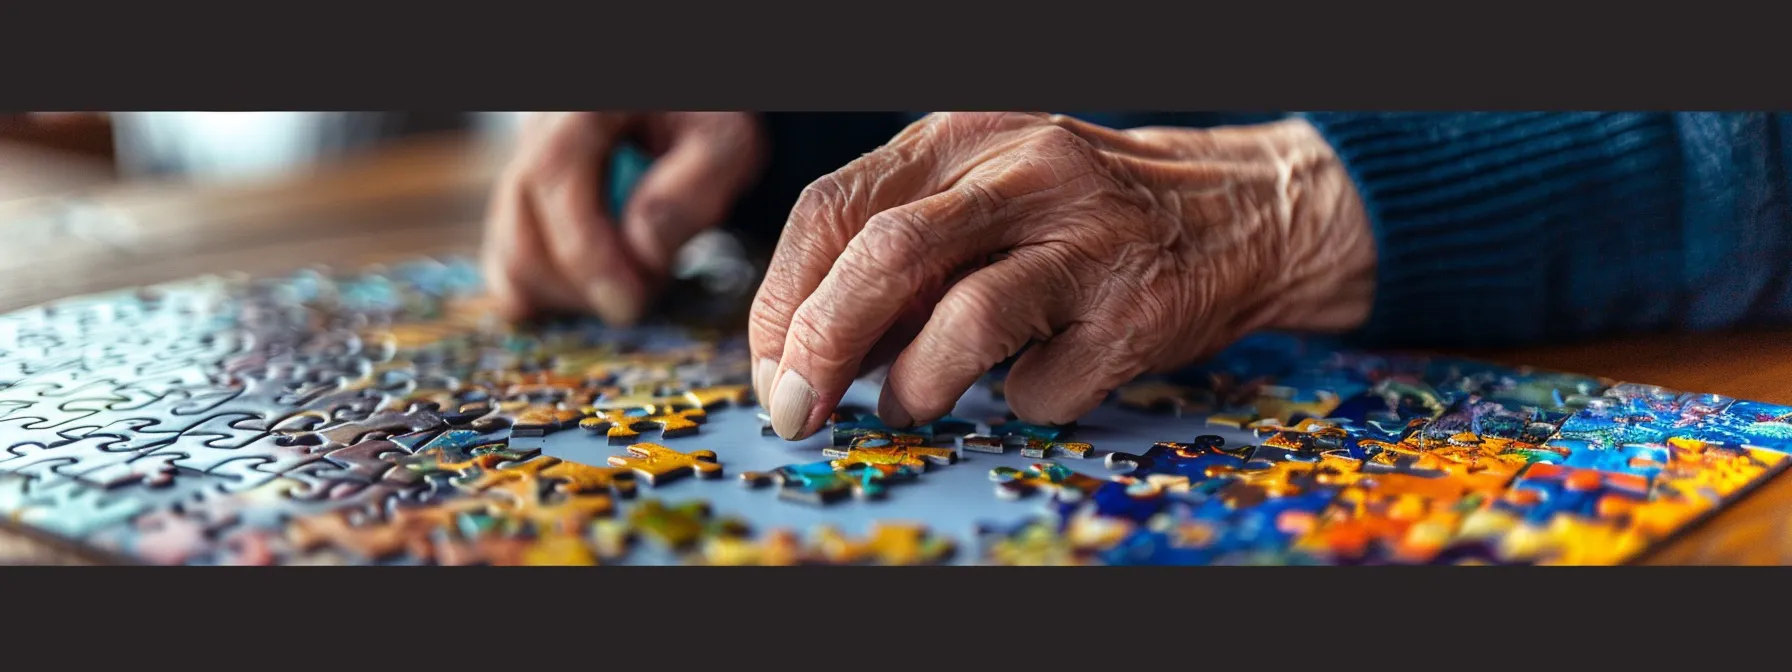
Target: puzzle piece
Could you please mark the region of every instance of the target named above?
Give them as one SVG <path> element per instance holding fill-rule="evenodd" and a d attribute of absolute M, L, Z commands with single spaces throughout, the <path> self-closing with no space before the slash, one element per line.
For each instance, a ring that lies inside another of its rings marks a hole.
<path fill-rule="evenodd" d="M 61 478 L 32 478 L 13 473 L 0 475 L 0 511 L 10 514 L 12 520 L 70 539 L 81 539 L 111 527 L 124 524 L 147 508 L 143 502 L 128 496 Z"/>
<path fill-rule="evenodd" d="M 1005 527 L 980 524 L 975 528 L 983 563 L 1001 566 L 1081 566 L 1100 563 L 1094 557 L 1109 550 L 1136 528 L 1130 522 L 1089 516 L 1078 516 L 1061 524 L 1047 519 L 1036 519 Z"/>
<path fill-rule="evenodd" d="M 324 449 L 345 447 L 361 441 L 370 434 L 403 435 L 442 427 L 447 424 L 438 416 L 431 412 L 418 410 L 405 412 L 383 412 L 364 419 L 346 421 L 293 437 L 296 444 L 317 446 Z"/>
<path fill-rule="evenodd" d="M 1004 453 L 1007 445 L 1003 437 L 971 433 L 957 438 L 957 443 L 961 450 L 976 452 L 999 454 Z"/>
<path fill-rule="evenodd" d="M 793 531 L 781 529 L 772 531 L 760 539 L 752 539 L 742 536 L 721 536 L 704 540 L 700 557 L 703 564 L 719 566 L 788 566 L 800 564 L 804 561 L 804 550 L 801 541 Z"/>
<path fill-rule="evenodd" d="M 590 432 L 605 432 L 611 445 L 623 445 L 640 439 L 640 428 L 659 428 L 663 438 L 675 438 L 694 434 L 706 419 L 706 413 L 701 407 L 665 412 L 640 410 L 618 411 L 600 411 L 592 408 L 593 415 L 580 421 L 578 426 Z"/>
<path fill-rule="evenodd" d="M 938 564 L 950 559 L 957 547 L 950 539 L 934 536 L 924 525 L 900 522 L 885 522 L 874 525 L 864 540 L 850 539 L 835 528 L 824 526 L 814 533 L 814 555 L 822 562 L 829 564 L 871 564 L 904 566 Z"/>
<path fill-rule="evenodd" d="M 1191 443 L 1158 442 L 1142 455 L 1113 452 L 1108 454 L 1104 464 L 1110 469 L 1125 470 L 1131 478 L 1149 480 L 1154 476 L 1169 477 L 1157 481 L 1178 485 L 1183 491 L 1212 479 L 1223 478 L 1228 474 L 1244 467 L 1246 458 L 1254 448 L 1249 445 L 1227 448 L 1223 437 L 1215 435 L 1200 435 Z"/>
<path fill-rule="evenodd" d="M 901 465 L 858 463 L 837 469 L 833 461 L 825 461 L 783 466 L 769 472 L 748 472 L 741 474 L 742 483 L 751 487 L 758 487 L 768 483 L 776 483 L 779 487 L 779 498 L 807 504 L 826 504 L 841 500 L 849 495 L 861 499 L 881 498 L 886 493 L 886 483 L 913 479 L 919 473 Z"/>
<path fill-rule="evenodd" d="M 1161 483 L 1122 482 L 1117 480 L 1102 483 L 1086 496 L 1068 500 L 1058 499 L 1053 502 L 1056 515 L 1062 520 L 1069 520 L 1079 515 L 1089 515 L 1107 519 L 1124 520 L 1142 524 L 1148 523 L 1165 509 L 1172 501 L 1166 493 L 1169 489 Z"/>
<path fill-rule="evenodd" d="M 977 449 L 983 452 L 1001 452 L 1010 447 L 1018 448 L 1024 458 L 1042 459 L 1053 453 L 1066 457 L 1081 459 L 1089 457 L 1093 451 L 1093 446 L 1087 443 L 1062 440 L 1072 428 L 1038 425 L 1012 420 L 991 426 L 991 436 L 1000 437 L 1002 450 L 989 450 L 988 444 L 978 440 Z M 965 437 L 968 442 L 973 437 Z M 982 435 L 971 435 L 978 438 Z"/>
<path fill-rule="evenodd" d="M 997 483 L 996 492 L 998 496 L 1007 499 L 1015 499 L 1029 495 L 1038 490 L 1045 490 L 1053 493 L 1059 501 L 1078 501 L 1093 493 L 1107 481 L 1080 474 L 1064 466 L 1049 462 L 1034 463 L 1023 471 L 1007 467 L 998 467 L 990 471 L 991 480 Z"/>
<path fill-rule="evenodd" d="M 685 453 L 651 443 L 639 443 L 627 447 L 628 456 L 613 456 L 609 458 L 609 465 L 631 468 L 640 478 L 653 487 L 688 474 L 693 474 L 699 478 L 718 478 L 721 474 L 722 466 L 716 462 L 716 455 L 713 451 L 701 450 Z"/>
<path fill-rule="evenodd" d="M 929 424 L 905 429 L 890 428 L 874 415 L 840 408 L 835 414 L 831 428 L 832 446 L 837 447 L 850 446 L 861 439 L 868 437 L 879 437 L 897 444 L 921 446 L 930 445 L 934 442 L 933 425 Z"/>
<path fill-rule="evenodd" d="M 849 449 L 823 448 L 823 455 L 836 458 L 831 464 L 836 471 L 858 465 L 878 466 L 885 465 L 924 473 L 929 463 L 947 465 L 956 463 L 959 455 L 951 448 L 934 448 L 921 445 L 900 443 L 900 438 L 876 433 L 865 433 L 855 437 Z"/>
<path fill-rule="evenodd" d="M 358 526 L 345 511 L 334 511 L 320 515 L 295 519 L 287 530 L 287 539 L 297 550 L 307 551 L 328 545 L 352 553 L 361 558 L 373 561 L 389 560 L 401 555 L 408 555 L 422 559 L 432 559 L 435 551 L 430 539 L 436 532 L 452 526 L 455 509 L 441 507 L 404 508 L 394 512 L 389 521 L 373 521 Z"/>
<path fill-rule="evenodd" d="M 1123 408 L 1152 413 L 1165 413 L 1179 417 L 1190 414 L 1212 411 L 1215 399 L 1211 391 L 1178 385 L 1163 381 L 1149 380 L 1136 382 L 1122 387 L 1116 393 L 1117 404 Z"/>
<path fill-rule="evenodd" d="M 531 404 L 515 413 L 511 420 L 511 436 L 520 437 L 533 437 L 544 436 L 581 423 L 582 413 L 575 409 L 570 409 L 548 404 Z"/>
<path fill-rule="evenodd" d="M 738 384 L 734 385 L 713 385 L 694 388 L 685 393 L 698 409 L 711 409 L 723 406 L 743 407 L 748 405 L 751 398 L 752 389 L 750 385 Z"/>
<path fill-rule="evenodd" d="M 450 430 L 433 439 L 412 455 L 401 457 L 396 460 L 397 465 L 420 476 L 440 475 L 465 476 L 471 471 L 495 469 L 501 462 L 525 460 L 537 451 L 515 449 L 505 442 L 494 442 L 488 437 L 473 430 Z"/>
<path fill-rule="evenodd" d="M 547 496 L 548 484 L 530 472 L 516 472 L 519 476 L 504 480 L 489 487 L 485 492 L 501 496 L 499 503 L 488 510 L 495 515 L 507 518 L 512 527 L 526 526 L 527 530 L 509 530 L 515 532 L 527 532 L 539 535 L 562 534 L 578 534 L 595 518 L 607 516 L 613 511 L 613 502 L 608 493 L 574 494 L 551 498 Z"/>
<path fill-rule="evenodd" d="M 1605 518 L 1617 516 L 1647 498 L 1650 491 L 1649 479 L 1632 474 L 1606 472 L 1540 463 L 1529 466 L 1513 484 L 1499 503 L 1502 507 L 1521 513 L 1528 523 L 1542 524 L 1564 513 L 1590 518 Z"/>
<path fill-rule="evenodd" d="M 377 480 L 388 470 L 396 465 L 395 458 L 411 455 L 403 447 L 391 441 L 380 439 L 362 441 L 347 447 L 331 451 L 322 455 L 323 459 L 342 467 L 341 477 L 369 482 Z"/>
<path fill-rule="evenodd" d="M 727 518 L 716 519 L 708 504 L 698 500 L 669 505 L 659 500 L 649 499 L 641 502 L 628 513 L 629 527 L 667 550 L 686 551 L 705 539 L 721 537 L 744 537 L 748 531 L 743 522 Z"/>
<path fill-rule="evenodd" d="M 458 484 L 475 491 L 482 491 L 508 481 L 532 478 L 553 484 L 554 491 L 565 495 L 588 494 L 613 494 L 620 497 L 631 498 L 637 493 L 634 472 L 625 467 L 596 467 L 546 456 L 539 456 L 532 459 L 503 466 L 494 465 L 477 471 L 458 480 Z"/>

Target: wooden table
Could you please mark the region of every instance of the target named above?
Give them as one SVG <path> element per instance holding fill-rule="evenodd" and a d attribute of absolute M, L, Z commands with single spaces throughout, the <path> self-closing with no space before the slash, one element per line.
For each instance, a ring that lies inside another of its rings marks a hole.
<path fill-rule="evenodd" d="M 64 180 L 51 179 L 51 171 L 33 171 L 41 196 L 28 198 L 0 188 L 0 295 L 0 312 L 71 295 L 222 272 L 268 273 L 321 263 L 349 267 L 416 254 L 473 253 L 477 248 L 483 207 L 503 149 L 446 137 L 416 141 L 289 179 L 237 185 L 113 184 L 96 167 L 68 168 Z M 1792 404 L 1792 333 L 1752 333 L 1702 336 L 1676 335 L 1513 351 L 1457 353 L 1509 364 L 1524 364 L 1774 403 Z M 1644 560 L 1651 564 L 1792 564 L 1792 475 L 1771 481 L 1736 505 Z M 0 562 L 73 562 L 73 558 L 25 541 L 0 539 Z M 0 166 L 18 167 L 21 158 L 0 145 Z"/>

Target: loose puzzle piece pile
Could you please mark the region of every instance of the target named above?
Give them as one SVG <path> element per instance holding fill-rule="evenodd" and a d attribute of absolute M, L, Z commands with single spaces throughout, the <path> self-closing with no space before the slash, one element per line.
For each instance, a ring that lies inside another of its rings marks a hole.
<path fill-rule="evenodd" d="M 1120 389 L 1108 404 L 1162 433 L 1151 446 L 1113 446 L 1078 436 L 1078 428 L 1033 426 L 1008 415 L 980 423 L 949 417 L 915 428 L 890 428 L 861 408 L 836 411 L 826 446 L 773 470 L 737 470 L 712 424 L 725 414 L 763 413 L 750 394 L 748 355 L 741 335 L 668 325 L 614 330 L 587 319 L 517 328 L 494 321 L 471 262 L 430 260 L 348 274 L 309 272 L 278 278 L 212 278 L 81 298 L 0 316 L 0 513 L 7 524 L 121 561 L 158 564 L 289 564 L 588 565 L 655 561 L 713 565 L 884 564 L 1113 564 L 1614 563 L 1626 561 L 1719 509 L 1785 467 L 1792 444 L 1792 408 L 1577 376 L 1459 361 L 1384 356 L 1274 335 L 1256 336 L 1191 369 Z M 923 518 L 887 515 L 866 529 L 769 527 L 704 500 L 705 488 L 765 489 L 771 506 L 839 507 L 856 500 L 926 498 L 937 469 L 986 470 L 992 512 L 1008 499 L 1037 510 L 1035 517 L 991 521 L 963 539 Z M 591 459 L 542 454 L 548 439 L 584 441 Z M 672 481 L 688 482 L 675 500 L 653 493 Z M 988 469 L 963 462 L 1024 459 Z M 984 387 L 1000 399 L 1001 372 Z"/>

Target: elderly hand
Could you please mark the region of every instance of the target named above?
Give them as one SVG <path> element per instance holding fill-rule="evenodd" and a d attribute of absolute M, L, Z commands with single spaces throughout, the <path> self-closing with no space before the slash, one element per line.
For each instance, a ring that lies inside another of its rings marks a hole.
<path fill-rule="evenodd" d="M 517 319 L 542 313 L 594 311 L 609 323 L 627 325 L 640 318 L 651 295 L 664 283 L 679 248 L 696 234 L 721 223 L 730 208 L 758 176 L 766 151 L 764 133 L 755 115 L 739 112 L 609 113 L 539 113 L 526 122 L 517 153 L 500 179 L 487 220 L 482 264 L 495 298 L 508 318 Z M 656 159 L 634 190 L 618 223 L 612 221 L 605 195 L 608 189 L 607 171 L 615 148 L 631 137 Z"/>
<path fill-rule="evenodd" d="M 852 381 L 896 352 L 878 402 L 880 419 L 894 427 L 929 422 L 945 415 L 984 373 L 1032 344 L 1007 374 L 1006 399 L 1017 417 L 1030 422 L 1064 424 L 1091 410 L 1113 390 L 1143 373 L 1170 369 L 1214 353 L 1254 329 L 1341 331 L 1366 320 L 1373 292 L 1374 250 L 1366 215 L 1346 172 L 1318 132 L 1301 120 L 1210 130 L 1154 128 L 1121 132 L 1062 117 L 1012 113 L 933 114 L 905 130 L 884 147 L 811 184 L 795 206 L 750 314 L 755 389 L 768 404 L 775 431 L 785 439 L 802 439 L 820 430 Z"/>

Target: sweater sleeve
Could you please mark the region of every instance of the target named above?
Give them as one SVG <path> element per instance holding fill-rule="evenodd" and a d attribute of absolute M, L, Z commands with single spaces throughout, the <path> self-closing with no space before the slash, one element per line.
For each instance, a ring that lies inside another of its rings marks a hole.
<path fill-rule="evenodd" d="M 809 184 L 884 144 L 910 122 L 911 115 L 895 112 L 861 113 L 773 113 L 763 115 L 769 146 L 769 160 L 761 178 L 741 199 L 733 209 L 729 221 L 730 228 L 748 237 L 760 247 L 769 249 L 776 241 L 798 197 Z"/>
<path fill-rule="evenodd" d="M 1374 231 L 1379 276 L 1371 318 L 1354 338 L 1380 346 L 1431 347 L 1508 346 L 1627 332 L 1718 329 L 1755 324 L 1792 322 L 1787 221 L 1786 115 L 1742 113 L 1315 113 L 1305 115 L 1336 150 L 1363 197 Z"/>

